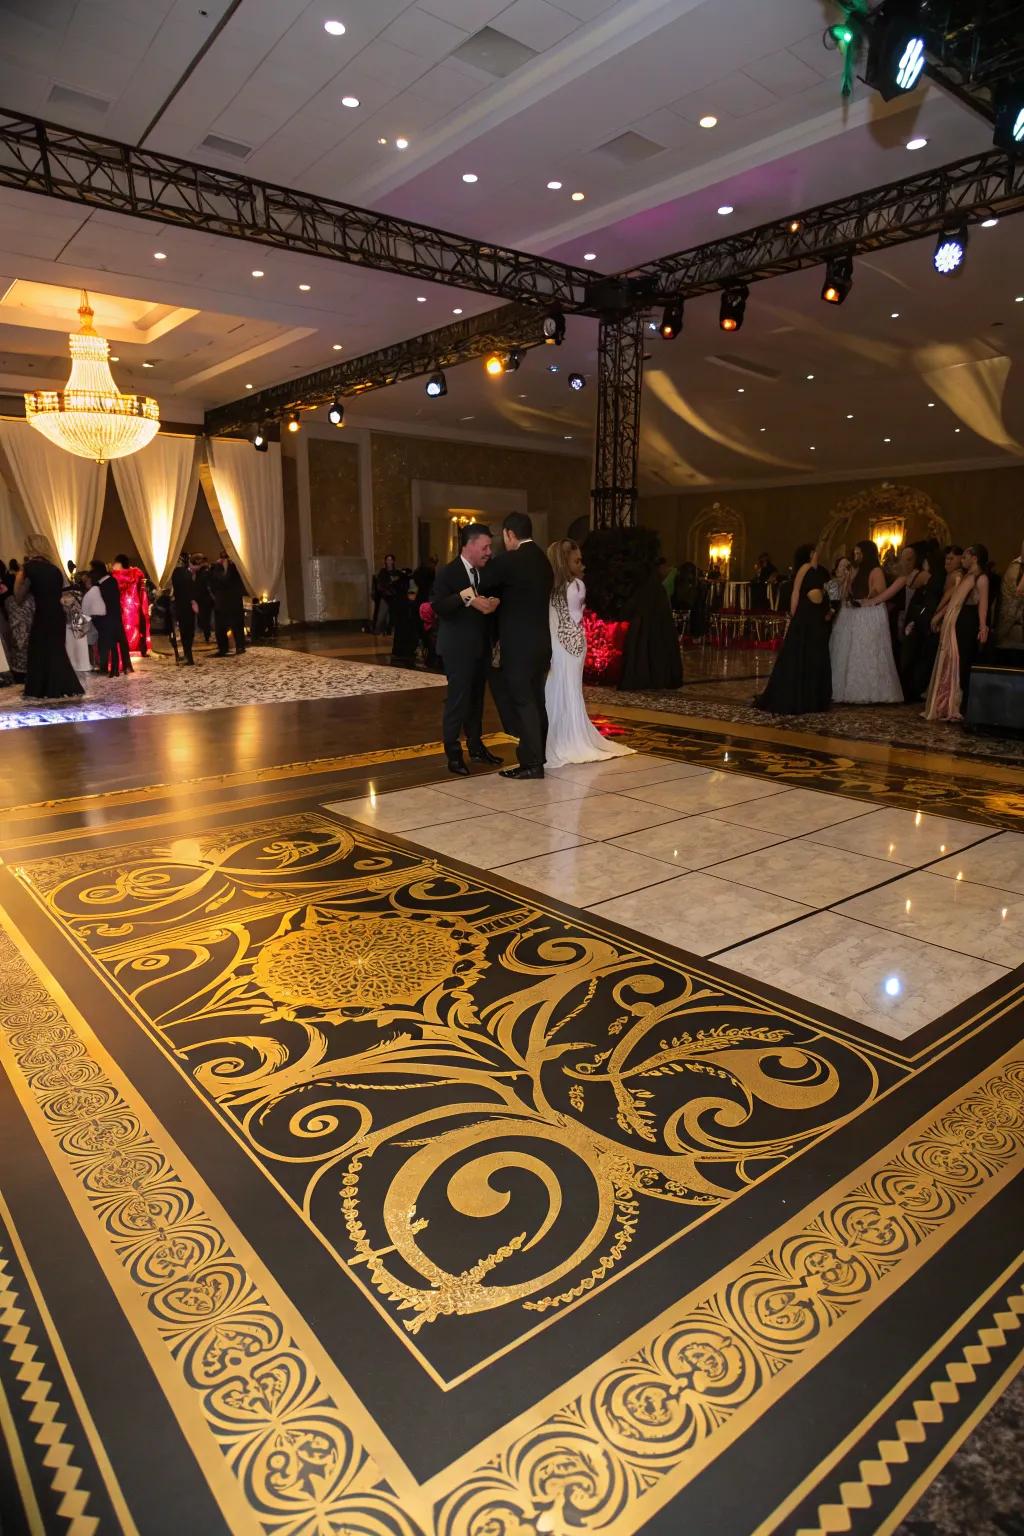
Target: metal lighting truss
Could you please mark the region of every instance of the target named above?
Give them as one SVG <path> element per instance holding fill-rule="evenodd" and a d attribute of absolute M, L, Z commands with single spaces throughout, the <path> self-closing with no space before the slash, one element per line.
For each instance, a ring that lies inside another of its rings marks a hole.
<path fill-rule="evenodd" d="M 243 432 L 266 419 L 281 417 L 286 411 L 316 408 L 338 397 L 351 397 L 457 365 L 468 360 L 513 347 L 523 349 L 542 344 L 543 309 L 525 305 L 509 305 L 473 317 L 262 390 L 206 413 L 205 430 L 209 436 Z"/>
<path fill-rule="evenodd" d="M 990 122 L 994 119 L 993 89 L 1003 81 L 1024 79 L 1024 4 L 1019 0 L 932 0 L 920 10 L 920 22 L 926 45 L 926 74 Z"/>
<path fill-rule="evenodd" d="M 632 276 L 654 281 L 660 303 L 716 292 L 731 282 L 753 283 L 820 264 L 833 254 L 870 252 L 937 234 L 951 222 L 960 222 L 981 216 L 1004 215 L 1024 210 L 1024 160 L 995 149 L 903 180 L 843 198 L 704 245 L 660 258 L 634 270 Z"/>
<path fill-rule="evenodd" d="M 222 171 L 0 110 L 0 185 L 175 226 L 198 230 L 466 289 L 508 300 L 557 303 L 568 312 L 586 308 L 585 293 L 593 275 L 587 270 L 257 180 L 233 172 Z"/>
<path fill-rule="evenodd" d="M 592 517 L 593 527 L 629 526 L 635 523 L 638 497 L 637 474 L 645 320 L 641 312 L 622 318 L 602 320 L 599 331 L 597 416 Z"/>

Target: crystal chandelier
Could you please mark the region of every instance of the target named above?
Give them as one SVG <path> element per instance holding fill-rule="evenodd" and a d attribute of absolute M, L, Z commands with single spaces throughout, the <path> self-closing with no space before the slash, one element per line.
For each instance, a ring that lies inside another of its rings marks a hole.
<path fill-rule="evenodd" d="M 119 393 L 110 370 L 108 342 L 96 333 L 87 294 L 83 291 L 78 312 L 82 323 L 78 332 L 68 336 L 72 365 L 64 391 L 40 390 L 25 395 L 26 421 L 58 446 L 77 455 L 101 462 L 133 454 L 148 444 L 160 429 L 158 402 L 150 397 Z"/>

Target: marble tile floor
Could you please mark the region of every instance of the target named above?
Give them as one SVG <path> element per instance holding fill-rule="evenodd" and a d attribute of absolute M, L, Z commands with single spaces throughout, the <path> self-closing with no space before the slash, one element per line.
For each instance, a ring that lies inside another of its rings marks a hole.
<path fill-rule="evenodd" d="M 484 774 L 327 805 L 327 809 L 504 878 L 691 954 L 707 958 L 900 1039 L 1024 964 L 1024 835 L 917 811 L 875 807 L 871 802 L 638 754 L 599 765 L 574 765 L 522 783 Z"/>

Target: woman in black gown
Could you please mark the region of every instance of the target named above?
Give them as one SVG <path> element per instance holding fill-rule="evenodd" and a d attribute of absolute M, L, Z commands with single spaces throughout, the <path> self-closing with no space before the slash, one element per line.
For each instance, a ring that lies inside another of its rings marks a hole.
<path fill-rule="evenodd" d="M 26 558 L 15 587 L 15 602 L 22 602 L 31 594 L 35 607 L 28 643 L 24 698 L 54 699 L 83 696 L 84 690 L 72 666 L 66 650 L 66 621 L 61 599 L 64 582 L 63 573 L 54 562 L 52 547 L 43 535 L 30 535 L 27 541 Z"/>
<path fill-rule="evenodd" d="M 794 555 L 789 627 L 766 689 L 754 702 L 757 708 L 776 714 L 798 714 L 827 710 L 831 703 L 831 669 L 829 649 L 829 608 L 824 591 L 829 572 L 818 564 L 817 550 L 812 545 L 801 545 Z"/>

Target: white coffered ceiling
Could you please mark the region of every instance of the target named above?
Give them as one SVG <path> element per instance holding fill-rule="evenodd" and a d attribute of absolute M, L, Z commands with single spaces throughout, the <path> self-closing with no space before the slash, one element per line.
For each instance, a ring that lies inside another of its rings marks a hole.
<path fill-rule="evenodd" d="M 579 263 L 592 251 L 595 270 L 610 272 L 976 151 L 991 142 L 987 125 L 935 89 L 887 106 L 860 86 L 850 104 L 839 98 L 837 56 L 822 47 L 823 28 L 836 17 L 825 0 L 285 0 L 0 0 L 0 105 L 60 123 Z M 671 345 L 652 334 L 643 415 L 643 473 L 650 487 L 697 486 L 934 463 L 1014 462 L 1024 435 L 1010 375 L 1024 338 L 1024 304 L 1015 304 L 1024 233 L 1009 220 L 973 233 L 967 271 L 953 282 L 935 278 L 922 243 L 858 261 L 853 294 L 839 311 L 819 303 L 820 273 L 808 272 L 754 287 L 743 331 L 722 335 L 713 298 L 689 305 L 684 334 Z M 18 279 L 134 301 L 139 313 L 196 311 L 158 336 L 118 333 L 116 377 L 159 396 L 167 418 L 198 418 L 202 408 L 440 325 L 496 305 L 493 299 L 16 193 L 0 191 L 0 294 Z M 576 320 L 550 374 L 551 350 L 529 355 L 519 372 L 491 383 L 476 363 L 450 372 L 448 398 L 428 403 L 418 382 L 352 401 L 348 420 L 589 452 L 593 391 L 571 395 L 564 378 L 573 368 L 593 374 L 595 326 Z M 74 304 L 65 324 L 0 308 L 0 391 L 60 380 Z M 343 37 L 324 32 L 329 19 L 345 23 Z"/>

